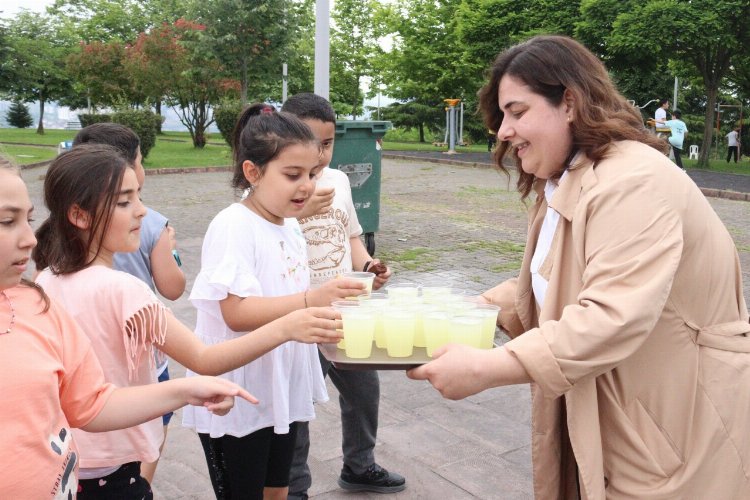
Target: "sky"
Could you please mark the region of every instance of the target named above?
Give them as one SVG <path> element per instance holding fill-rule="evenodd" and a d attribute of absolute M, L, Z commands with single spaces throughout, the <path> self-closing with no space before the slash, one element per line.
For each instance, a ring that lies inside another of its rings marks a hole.
<path fill-rule="evenodd" d="M 20 11 L 22 7 L 28 10 L 38 12 L 43 12 L 47 6 L 53 5 L 54 0 L 3 0 L 0 9 L 1 10 L 0 17 L 10 18 L 14 17 Z"/>

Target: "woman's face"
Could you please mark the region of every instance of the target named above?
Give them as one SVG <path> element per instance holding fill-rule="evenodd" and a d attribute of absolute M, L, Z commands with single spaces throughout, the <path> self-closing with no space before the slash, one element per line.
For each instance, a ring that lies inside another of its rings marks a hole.
<path fill-rule="evenodd" d="M 26 270 L 32 249 L 36 246 L 37 241 L 30 225 L 30 221 L 33 211 L 33 206 L 30 200 L 26 186 L 20 177 L 16 173 L 0 167 L 0 290 L 11 288 L 19 283 L 23 274 Z"/>
<path fill-rule="evenodd" d="M 498 91 L 499 108 L 504 116 L 498 131 L 499 140 L 509 142 L 512 150 L 519 160 L 523 171 L 538 178 L 547 179 L 563 169 L 572 149 L 572 134 L 570 126 L 573 110 L 568 96 L 557 106 L 552 105 L 542 96 L 533 92 L 526 84 L 511 76 L 506 75 L 501 79 Z"/>

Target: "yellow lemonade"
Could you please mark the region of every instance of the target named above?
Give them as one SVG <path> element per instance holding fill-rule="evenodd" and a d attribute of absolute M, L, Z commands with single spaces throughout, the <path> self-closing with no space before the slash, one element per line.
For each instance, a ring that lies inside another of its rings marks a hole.
<path fill-rule="evenodd" d="M 385 331 L 387 355 L 391 357 L 407 357 L 412 356 L 416 318 L 413 310 L 387 308 L 383 312 L 383 326 Z"/>
<path fill-rule="evenodd" d="M 343 314 L 344 311 L 351 308 L 359 307 L 360 303 L 356 300 L 342 300 L 338 301 L 335 301 L 331 304 L 334 309 Z M 345 338 L 342 338 L 337 344 L 337 348 L 340 349 L 345 350 L 346 345 Z M 338 329 L 336 330 L 343 333 L 343 329 Z"/>
<path fill-rule="evenodd" d="M 498 306 L 481 304 L 466 314 L 478 317 L 482 319 L 482 333 L 479 347 L 483 349 L 491 349 L 493 346 L 497 320 L 500 309 Z"/>
<path fill-rule="evenodd" d="M 425 338 L 425 332 L 423 324 L 424 314 L 437 310 L 437 307 L 429 304 L 413 306 L 416 313 L 414 344 L 415 347 L 426 347 Z"/>
<path fill-rule="evenodd" d="M 360 299 L 361 306 L 369 309 L 374 314 L 374 335 L 376 347 L 385 349 L 387 344 L 386 342 L 385 331 L 383 327 L 383 311 L 388 305 L 388 299 L 384 295 L 381 297 L 375 297 L 376 294 L 372 294 L 371 298 Z"/>
<path fill-rule="evenodd" d="M 479 348 L 482 334 L 482 318 L 474 316 L 456 316 L 451 319 L 450 327 L 451 333 L 451 341 L 457 343 L 464 344 L 472 347 Z"/>
<path fill-rule="evenodd" d="M 424 314 L 422 320 L 423 324 L 427 356 L 432 357 L 435 350 L 444 345 L 450 342 L 450 318 L 447 313 L 440 311 L 431 311 Z"/>
<path fill-rule="evenodd" d="M 374 316 L 372 311 L 358 309 L 355 310 L 349 309 L 342 312 L 342 317 L 344 329 L 345 350 L 347 357 L 359 359 L 369 358 L 371 354 L 374 334 Z"/>
<path fill-rule="evenodd" d="M 347 272 L 342 275 L 343 278 L 353 280 L 361 283 L 365 285 L 365 290 L 363 295 L 369 296 L 372 292 L 373 283 L 375 275 L 374 273 L 366 272 Z M 358 298 L 356 297 L 347 297 L 347 300 L 355 300 Z"/>

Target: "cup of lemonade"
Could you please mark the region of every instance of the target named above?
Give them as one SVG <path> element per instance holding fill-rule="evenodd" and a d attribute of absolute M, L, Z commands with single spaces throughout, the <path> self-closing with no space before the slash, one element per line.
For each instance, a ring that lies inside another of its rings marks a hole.
<path fill-rule="evenodd" d="M 447 312 L 438 310 L 430 311 L 424 313 L 422 319 L 426 348 L 426 352 L 429 357 L 432 357 L 435 350 L 451 341 L 450 330 L 450 317 Z"/>
<path fill-rule="evenodd" d="M 359 301 L 355 300 L 341 300 L 332 302 L 331 306 L 336 310 L 341 313 L 343 319 L 343 314 L 345 310 L 353 308 L 358 308 L 360 305 Z M 341 349 L 345 349 L 346 345 L 344 338 L 337 343 L 337 348 Z M 342 331 L 343 334 L 343 330 L 338 330 Z"/>
<path fill-rule="evenodd" d="M 352 280 L 357 281 L 365 285 L 365 295 L 370 295 L 372 292 L 373 283 L 375 274 L 370 272 L 344 272 L 341 277 Z"/>
<path fill-rule="evenodd" d="M 347 357 L 357 359 L 369 358 L 371 354 L 374 337 L 375 322 L 374 313 L 371 309 L 361 306 L 359 307 L 346 307 L 341 309 L 345 346 L 345 352 Z"/>
<path fill-rule="evenodd" d="M 386 349 L 389 357 L 408 357 L 412 355 L 416 320 L 416 313 L 412 308 L 390 307 L 383 309 L 383 326 L 386 338 Z"/>
<path fill-rule="evenodd" d="M 463 344 L 473 347 L 479 348 L 481 343 L 483 319 L 477 316 L 469 315 L 458 315 L 451 318 L 450 327 L 451 341 L 456 343 Z"/>

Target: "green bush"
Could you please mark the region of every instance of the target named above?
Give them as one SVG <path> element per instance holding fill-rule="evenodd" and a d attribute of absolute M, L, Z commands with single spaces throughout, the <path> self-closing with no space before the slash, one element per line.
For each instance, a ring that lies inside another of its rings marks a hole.
<path fill-rule="evenodd" d="M 33 124 L 33 120 L 26 105 L 18 100 L 14 100 L 9 109 L 6 115 L 6 119 L 9 125 L 18 128 L 25 128 L 29 127 Z"/>
<path fill-rule="evenodd" d="M 95 123 L 104 123 L 112 121 L 110 114 L 93 114 L 79 113 L 78 118 L 82 127 L 86 127 Z"/>
<path fill-rule="evenodd" d="M 158 127 L 161 123 L 163 117 L 149 110 L 143 109 L 136 110 L 130 109 L 126 109 L 112 114 L 111 119 L 112 122 L 121 124 L 126 126 L 133 130 L 139 137 L 142 156 L 146 158 L 148 154 L 155 144 Z"/>
<path fill-rule="evenodd" d="M 215 107 L 213 111 L 216 124 L 222 136 L 229 146 L 232 147 L 232 133 L 243 108 L 239 100 L 228 100 L 222 102 L 220 105 Z"/>

